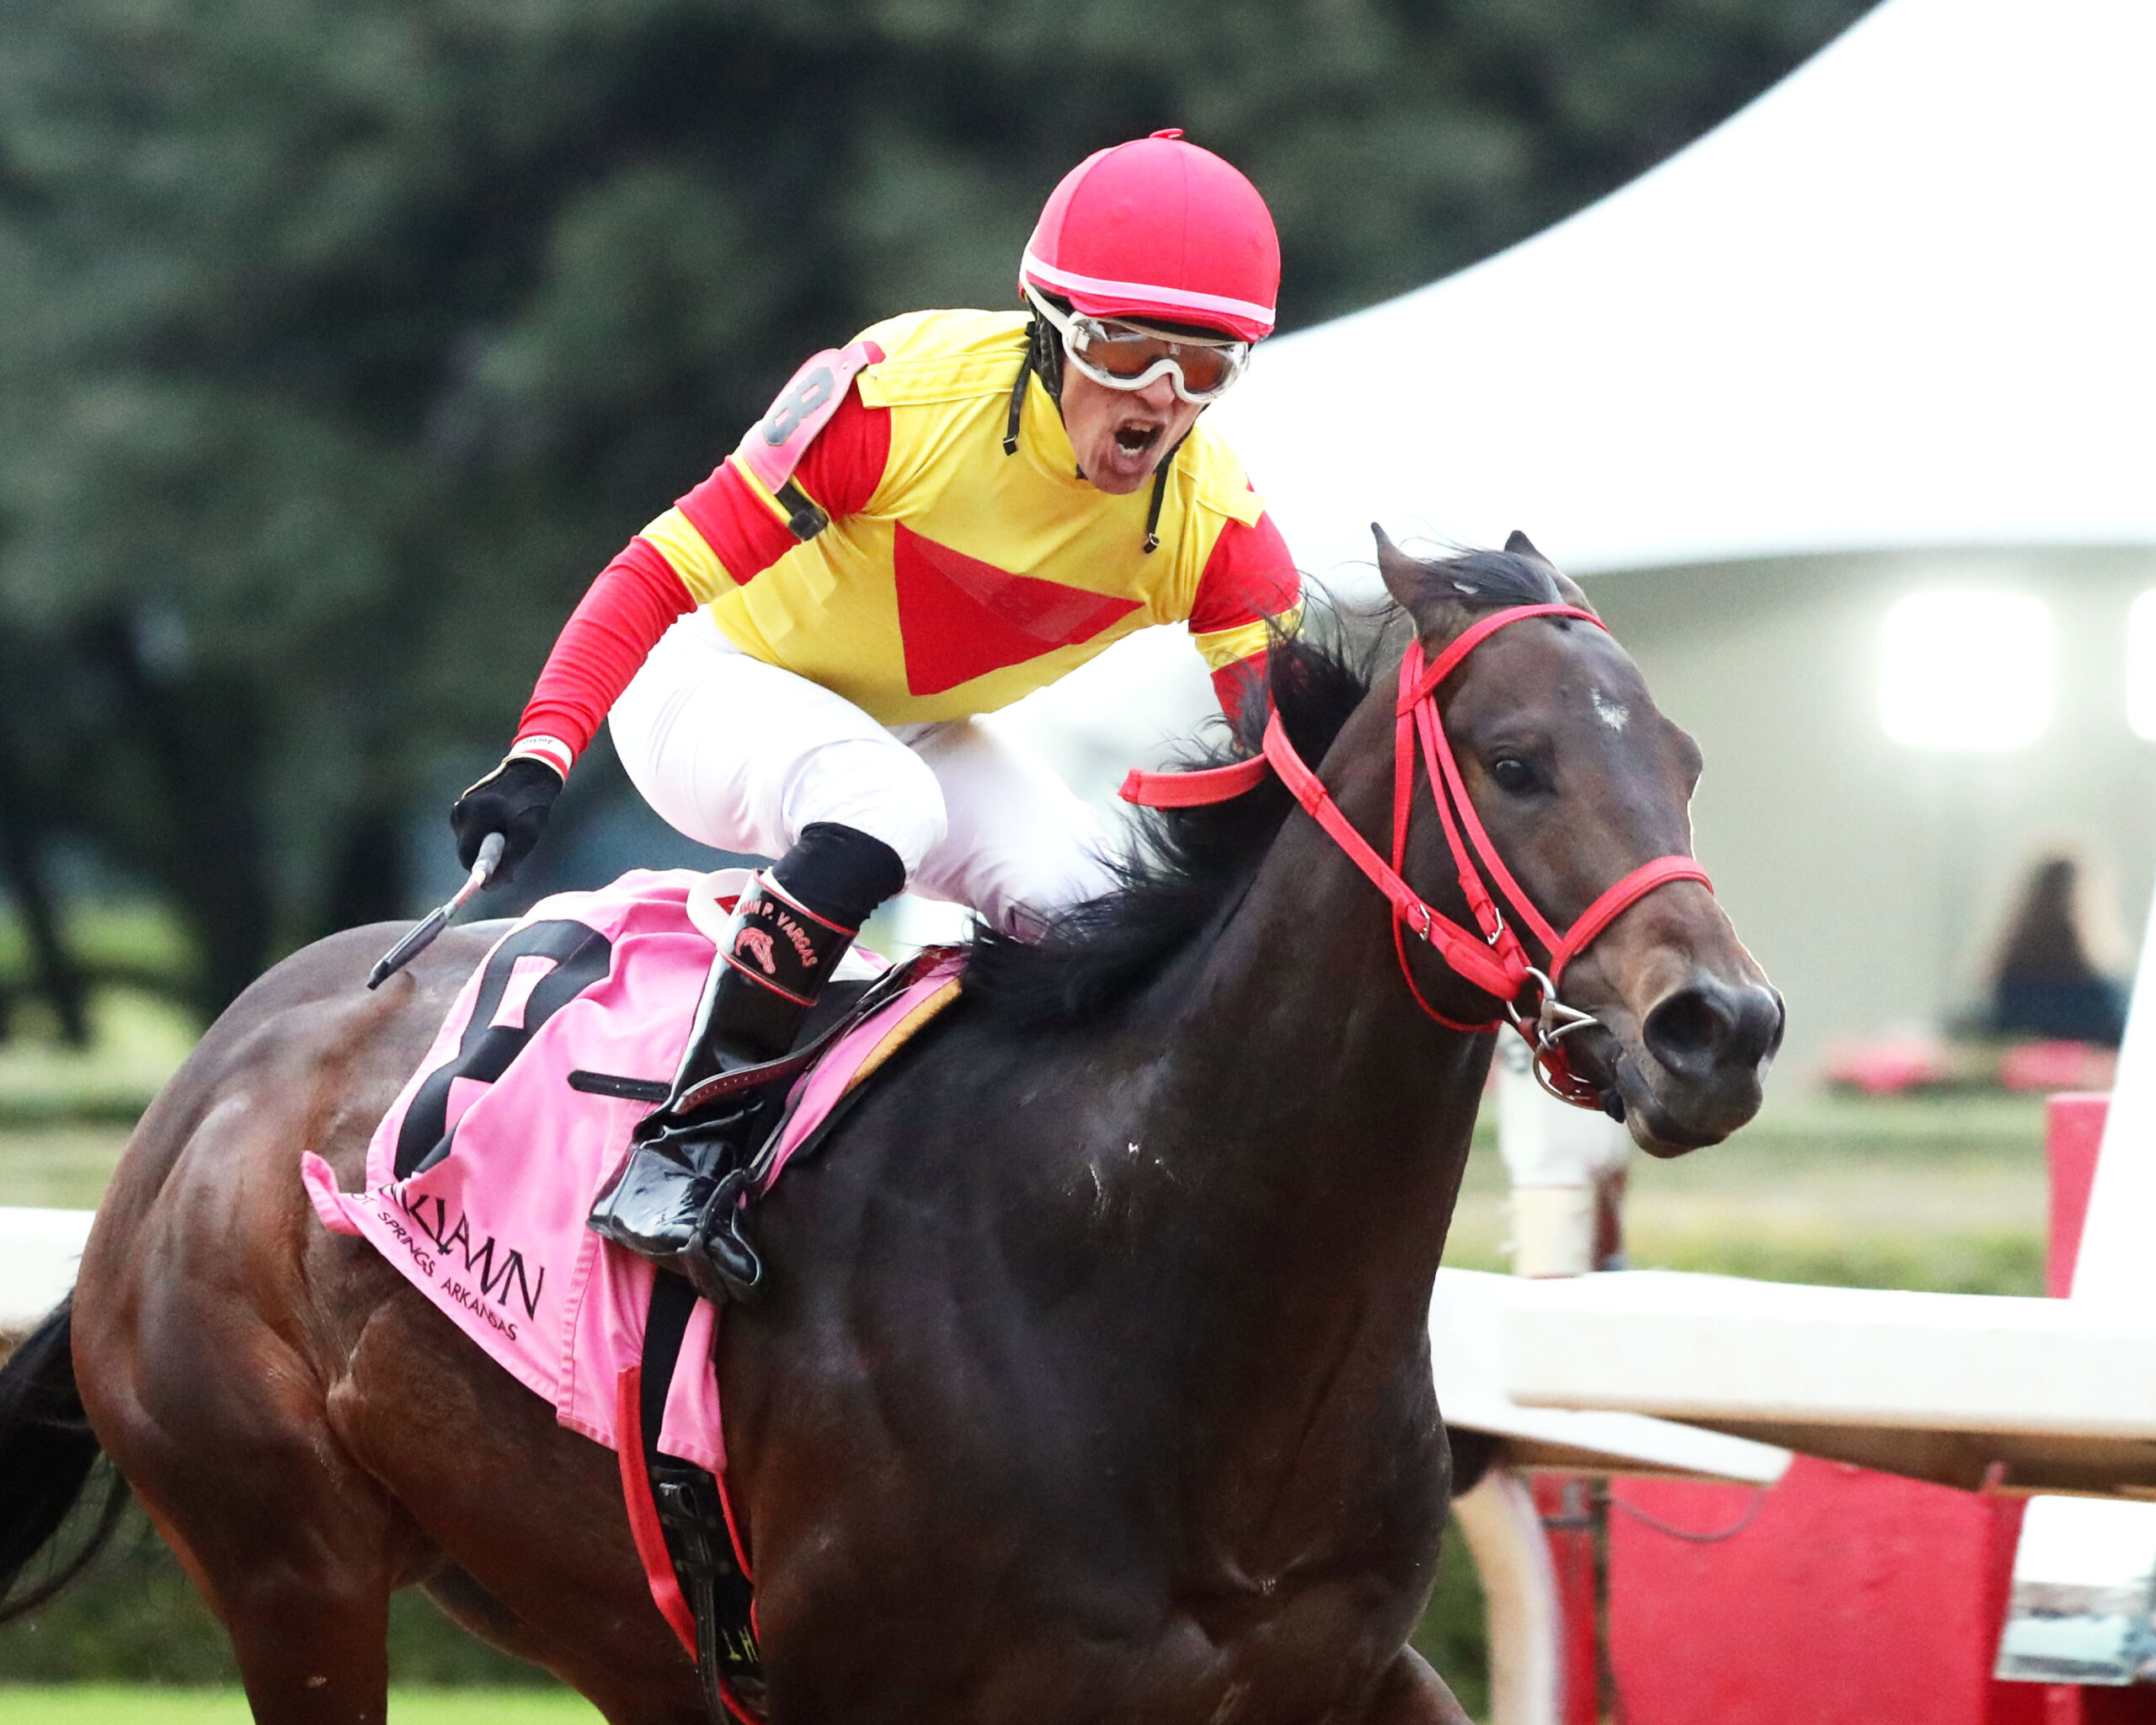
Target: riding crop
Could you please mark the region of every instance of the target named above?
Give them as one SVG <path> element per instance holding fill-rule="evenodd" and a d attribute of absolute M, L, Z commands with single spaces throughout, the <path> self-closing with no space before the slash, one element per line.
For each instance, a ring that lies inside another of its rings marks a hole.
<path fill-rule="evenodd" d="M 483 840 L 467 879 L 451 898 L 438 907 L 385 953 L 369 972 L 366 986 L 372 991 L 419 955 L 444 931 L 451 917 L 488 884 L 501 858 L 506 841 L 504 833 L 491 833 Z"/>

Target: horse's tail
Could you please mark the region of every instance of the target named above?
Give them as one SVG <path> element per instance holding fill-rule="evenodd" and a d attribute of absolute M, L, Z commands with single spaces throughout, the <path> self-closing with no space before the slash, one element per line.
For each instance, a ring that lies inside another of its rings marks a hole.
<path fill-rule="evenodd" d="M 35 1584 L 18 1592 L 17 1583 L 35 1557 L 53 1541 L 83 1495 L 102 1450 L 86 1417 L 76 1381 L 71 1348 L 72 1295 L 44 1319 L 0 1369 L 0 1624 L 19 1617 L 49 1600 L 80 1574 L 112 1536 L 128 1497 L 125 1482 L 112 1469 L 88 1538 L 72 1554 L 56 1561 Z"/>

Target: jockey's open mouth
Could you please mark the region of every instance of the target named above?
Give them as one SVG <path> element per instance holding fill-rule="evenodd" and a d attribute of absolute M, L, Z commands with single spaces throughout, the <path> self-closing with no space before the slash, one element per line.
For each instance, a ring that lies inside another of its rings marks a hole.
<path fill-rule="evenodd" d="M 1122 419 L 1113 432 L 1115 465 L 1132 477 L 1141 478 L 1150 476 L 1167 428 L 1165 422 L 1145 416 Z"/>

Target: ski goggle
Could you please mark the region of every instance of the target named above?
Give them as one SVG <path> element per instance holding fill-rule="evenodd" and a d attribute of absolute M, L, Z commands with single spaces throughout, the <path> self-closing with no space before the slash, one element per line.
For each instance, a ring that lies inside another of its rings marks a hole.
<path fill-rule="evenodd" d="M 1247 363 L 1251 344 L 1228 337 L 1212 339 L 1159 332 L 1134 323 L 1060 312 L 1029 286 L 1026 291 L 1029 303 L 1060 334 L 1067 358 L 1086 376 L 1105 387 L 1123 391 L 1139 391 L 1164 375 L 1171 378 L 1176 393 L 1186 402 L 1200 406 L 1218 399 L 1240 377 Z"/>

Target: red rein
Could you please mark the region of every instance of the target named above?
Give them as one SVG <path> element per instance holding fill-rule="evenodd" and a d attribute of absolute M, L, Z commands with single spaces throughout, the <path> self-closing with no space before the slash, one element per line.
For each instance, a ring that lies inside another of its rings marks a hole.
<path fill-rule="evenodd" d="M 1223 801 L 1255 788 L 1269 768 L 1391 903 L 1396 949 L 1408 988 L 1426 1015 L 1452 1029 L 1481 1033 L 1512 1022 L 1534 1049 L 1538 1071 L 1554 1095 L 1582 1108 L 1599 1106 L 1596 1090 L 1571 1072 L 1561 1038 L 1592 1019 L 1563 1007 L 1556 996 L 1566 966 L 1633 903 L 1664 884 L 1689 879 L 1712 887 L 1706 874 L 1689 856 L 1665 855 L 1636 868 L 1604 891 L 1561 935 L 1540 914 L 1504 865 L 1473 806 L 1437 708 L 1436 689 L 1476 646 L 1499 629 L 1535 617 L 1566 617 L 1604 628 L 1592 611 L 1547 603 L 1508 608 L 1480 619 L 1426 665 L 1419 641 L 1411 644 L 1401 663 L 1396 727 L 1391 857 L 1389 864 L 1357 831 L 1288 740 L 1276 711 L 1268 719 L 1261 756 L 1221 768 L 1185 773 L 1130 772 L 1120 792 L 1126 801 L 1155 808 L 1187 807 Z M 1411 816 L 1417 735 L 1436 809 L 1476 928 L 1452 921 L 1422 900 L 1401 876 Z M 1408 930 L 1434 948 L 1451 970 L 1502 1003 L 1505 1017 L 1475 1024 L 1456 1022 L 1431 1007 L 1415 980 L 1405 943 Z M 1549 957 L 1546 972 L 1537 969 L 1493 896 L 1492 887 Z"/>

